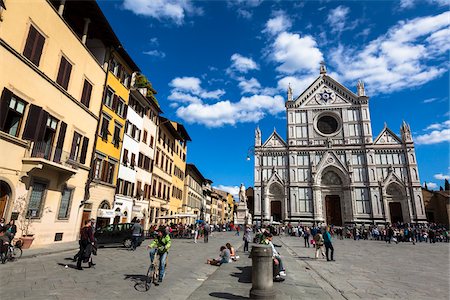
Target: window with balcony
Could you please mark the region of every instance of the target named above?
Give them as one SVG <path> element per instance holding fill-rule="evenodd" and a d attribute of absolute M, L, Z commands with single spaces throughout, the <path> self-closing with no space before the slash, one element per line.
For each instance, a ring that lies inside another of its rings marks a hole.
<path fill-rule="evenodd" d="M 0 100 L 0 130 L 9 134 L 13 136 L 17 137 L 19 133 L 27 103 L 18 97 L 13 94 L 12 92 L 5 88 L 2 93 L 2 96 Z"/>
<path fill-rule="evenodd" d="M 71 73 L 72 68 L 72 64 L 63 56 L 61 58 L 60 65 L 56 82 L 62 87 L 66 90 L 67 90 Z"/>
<path fill-rule="evenodd" d="M 31 24 L 23 53 L 23 55 L 27 58 L 37 66 L 39 66 L 40 60 L 42 54 L 43 46 L 45 42 L 45 39 L 43 35 L 39 33 L 37 29 L 32 25 Z"/>

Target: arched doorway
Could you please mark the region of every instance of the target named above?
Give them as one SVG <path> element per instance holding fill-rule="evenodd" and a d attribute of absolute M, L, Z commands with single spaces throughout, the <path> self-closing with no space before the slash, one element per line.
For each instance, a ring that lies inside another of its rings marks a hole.
<path fill-rule="evenodd" d="M 280 222 L 284 219 L 283 210 L 283 206 L 284 194 L 282 185 L 278 183 L 274 183 L 270 185 L 269 190 L 270 210 L 269 215 L 271 220 L 276 222 Z"/>
<path fill-rule="evenodd" d="M 8 208 L 8 204 L 10 197 L 11 199 L 11 189 L 7 183 L 3 181 L 0 181 L 0 218 L 5 217 L 7 206 Z"/>
<path fill-rule="evenodd" d="M 97 213 L 96 226 L 96 228 L 102 228 L 110 224 L 110 220 L 112 220 L 104 215 L 100 216 L 99 217 L 99 213 Z M 98 208 L 100 210 L 109 210 L 112 208 L 107 200 L 103 200 L 105 201 L 102 201 Z"/>
<path fill-rule="evenodd" d="M 404 222 L 402 202 L 404 202 L 404 194 L 400 185 L 396 183 L 390 183 L 387 187 L 386 189 L 387 199 L 389 207 L 389 212 L 390 216 L 391 224 L 398 223 L 402 223 Z"/>
<path fill-rule="evenodd" d="M 328 225 L 342 226 L 342 216 L 341 201 L 342 187 L 343 183 L 341 179 L 337 173 L 332 170 L 329 170 L 324 172 L 321 179 L 321 183 L 323 191 L 325 198 L 325 220 Z"/>

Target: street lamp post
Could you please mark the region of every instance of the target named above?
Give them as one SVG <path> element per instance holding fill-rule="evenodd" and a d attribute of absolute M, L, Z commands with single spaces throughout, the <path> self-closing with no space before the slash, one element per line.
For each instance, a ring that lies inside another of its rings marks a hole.
<path fill-rule="evenodd" d="M 263 165 L 262 152 L 259 152 L 258 160 L 259 164 L 260 172 L 260 182 L 261 186 L 260 199 L 261 204 L 260 209 L 260 225 L 262 228 L 263 224 L 263 215 L 264 217 L 263 210 L 263 198 L 264 192 L 263 173 Z M 250 161 L 250 155 L 253 155 L 256 159 L 256 154 L 257 154 L 254 146 L 252 146 L 248 148 L 247 157 L 247 161 Z"/>

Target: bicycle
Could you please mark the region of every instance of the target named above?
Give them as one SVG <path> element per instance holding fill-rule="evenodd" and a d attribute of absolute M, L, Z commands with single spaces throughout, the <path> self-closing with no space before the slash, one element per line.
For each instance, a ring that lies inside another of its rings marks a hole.
<path fill-rule="evenodd" d="M 151 263 L 149 267 L 146 275 L 145 284 L 145 289 L 147 292 L 150 288 L 152 282 L 155 286 L 159 285 L 158 281 L 159 277 L 159 267 L 161 255 L 157 252 L 156 251 L 154 258 L 153 263 Z M 167 264 L 167 259 L 166 257 L 165 268 L 166 270 Z"/>
<path fill-rule="evenodd" d="M 22 244 L 20 240 L 18 240 L 13 244 L 12 242 L 7 245 L 7 249 L 6 253 L 3 253 L 1 258 L 1 262 L 5 264 L 6 260 L 13 261 L 17 259 L 21 258 L 22 254 L 22 248 L 21 250 Z"/>

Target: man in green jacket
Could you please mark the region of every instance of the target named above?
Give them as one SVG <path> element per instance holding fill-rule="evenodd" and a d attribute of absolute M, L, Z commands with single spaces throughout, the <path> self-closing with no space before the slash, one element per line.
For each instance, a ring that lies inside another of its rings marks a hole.
<path fill-rule="evenodd" d="M 162 282 L 164 275 L 167 256 L 169 250 L 171 246 L 171 240 L 169 235 L 166 231 L 165 227 L 161 227 L 158 229 L 157 236 L 153 241 L 147 248 L 151 249 L 149 254 L 150 254 L 151 263 L 153 264 L 154 259 L 157 252 L 160 258 L 159 269 L 159 274 L 158 283 Z"/>

